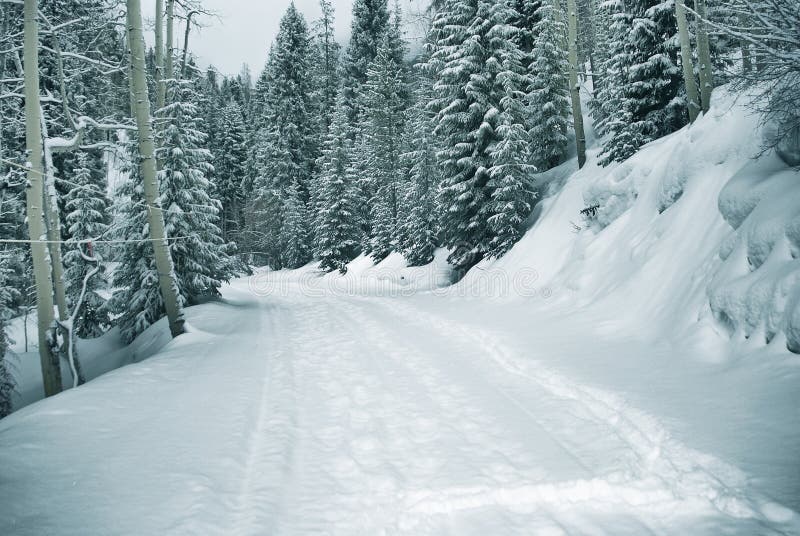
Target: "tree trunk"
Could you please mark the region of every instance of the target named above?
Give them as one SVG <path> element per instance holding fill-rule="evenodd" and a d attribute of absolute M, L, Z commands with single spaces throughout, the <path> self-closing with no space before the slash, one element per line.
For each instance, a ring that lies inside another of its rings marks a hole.
<path fill-rule="evenodd" d="M 51 342 L 54 316 L 53 305 L 52 283 L 48 261 L 46 244 L 41 241 L 46 239 L 43 217 L 43 203 L 44 199 L 42 153 L 42 138 L 39 93 L 37 0 L 24 0 L 24 67 L 26 132 L 26 143 L 29 165 L 27 176 L 28 185 L 26 189 L 27 215 L 30 239 L 32 240 L 31 247 L 37 302 L 39 351 L 42 371 L 45 396 L 51 396 L 60 392 L 62 388 L 60 366 L 52 351 Z"/>
<path fill-rule="evenodd" d="M 156 0 L 155 15 L 155 69 L 156 95 L 156 110 L 160 110 L 164 106 L 165 102 L 166 86 L 164 78 L 164 40 L 163 36 L 164 26 L 164 0 Z"/>
<path fill-rule="evenodd" d="M 578 30 L 577 9 L 575 0 L 567 0 L 568 18 L 568 44 L 569 66 L 569 79 L 573 118 L 579 169 L 583 167 L 586 161 L 586 144 L 581 102 L 580 99 L 580 87 L 578 79 L 578 53 L 577 46 Z"/>
<path fill-rule="evenodd" d="M 44 168 L 43 181 L 43 205 L 45 209 L 45 221 L 55 297 L 59 320 L 64 321 L 69 317 L 65 288 L 63 264 L 61 250 L 61 223 L 58 206 L 58 196 L 55 186 L 54 165 L 52 159 L 52 154 L 46 144 L 48 133 L 43 111 L 40 105 L 40 120 L 43 145 Z"/>
<path fill-rule="evenodd" d="M 174 0 L 166 0 L 166 35 L 165 39 L 166 43 L 164 71 L 165 80 L 170 80 L 174 78 L 174 69 L 173 65 L 174 55 Z"/>
<path fill-rule="evenodd" d="M 159 278 L 160 289 L 164 302 L 171 332 L 174 338 L 184 332 L 183 326 L 184 320 L 178 295 L 173 264 L 168 247 L 162 210 L 159 201 L 159 191 L 154 153 L 154 143 L 150 113 L 150 107 L 145 74 L 145 46 L 143 37 L 140 0 L 127 0 L 127 8 L 128 40 L 130 47 L 134 104 L 136 113 L 140 162 L 140 169 L 143 181 L 145 200 L 148 210 L 148 220 Z"/>
<path fill-rule="evenodd" d="M 709 36 L 705 20 L 707 17 L 706 0 L 695 0 L 695 5 L 698 16 L 696 22 L 696 31 L 698 58 L 700 70 L 699 76 L 700 82 L 700 99 L 703 112 L 706 113 L 710 110 L 711 95 L 714 88 L 713 75 L 713 67 L 711 62 Z"/>
<path fill-rule="evenodd" d="M 750 46 L 749 42 L 745 41 L 740 41 L 743 65 L 743 72 L 748 73 L 752 71 L 752 60 L 750 50 Z"/>
<path fill-rule="evenodd" d="M 679 35 L 681 51 L 681 59 L 684 79 L 687 95 L 689 116 L 692 123 L 696 120 L 700 110 L 700 100 L 694 74 L 691 44 L 689 34 L 684 0 L 676 0 L 675 5 L 675 11 Z"/>
<path fill-rule="evenodd" d="M 196 14 L 196 11 L 192 10 L 187 15 L 186 25 L 185 29 L 184 38 L 184 42 L 182 55 L 181 66 L 179 74 L 180 79 L 185 79 L 185 74 L 187 61 L 188 51 L 188 47 L 191 25 L 191 19 L 194 14 Z"/>

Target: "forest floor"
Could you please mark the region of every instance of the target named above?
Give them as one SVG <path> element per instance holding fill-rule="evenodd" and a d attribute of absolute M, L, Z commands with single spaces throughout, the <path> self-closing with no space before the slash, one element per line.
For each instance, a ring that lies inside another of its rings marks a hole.
<path fill-rule="evenodd" d="M 772 368 L 734 367 L 723 373 L 714 364 L 685 355 L 693 350 L 620 335 L 611 316 L 537 314 L 526 307 L 427 292 L 403 296 L 382 295 L 374 289 L 333 292 L 309 289 L 302 271 L 258 275 L 258 282 L 243 278 L 224 288 L 224 300 L 188 309 L 190 333 L 170 343 L 155 357 L 103 375 L 85 386 L 22 409 L 0 423 L 0 534 L 179 534 L 411 534 L 415 535 L 558 534 L 800 534 L 797 433 L 780 431 L 797 425 L 796 409 Z"/>

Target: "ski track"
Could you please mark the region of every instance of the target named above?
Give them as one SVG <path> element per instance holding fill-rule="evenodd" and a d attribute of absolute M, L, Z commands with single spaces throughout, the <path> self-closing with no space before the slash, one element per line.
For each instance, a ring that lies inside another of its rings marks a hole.
<path fill-rule="evenodd" d="M 262 319 L 259 341 L 255 355 L 263 356 L 264 366 L 260 399 L 257 406 L 257 413 L 248 444 L 246 460 L 243 469 L 243 477 L 235 511 L 236 515 L 230 533 L 241 536 L 271 533 L 278 522 L 281 510 L 282 488 L 292 471 L 294 438 L 297 425 L 294 370 L 291 355 L 281 340 L 263 340 L 264 334 L 277 335 L 280 331 L 276 317 L 260 307 L 259 312 Z M 266 352 L 264 347 L 270 346 L 271 350 Z M 285 315 L 289 311 L 280 311 Z"/>
<path fill-rule="evenodd" d="M 631 407 L 616 395 L 573 382 L 526 356 L 517 355 L 492 331 L 460 324 L 399 299 L 332 296 L 309 298 L 297 294 L 263 299 L 278 304 L 274 310 L 259 310 L 271 325 L 261 330 L 275 338 L 258 346 L 265 359 L 261 390 L 242 468 L 241 484 L 228 534 L 487 534 L 659 534 L 686 533 L 674 527 L 686 524 L 696 534 L 717 534 L 745 522 L 758 533 L 778 535 L 745 492 L 746 478 L 734 468 L 674 441 L 655 418 Z"/>
<path fill-rule="evenodd" d="M 613 482 L 620 475 L 612 475 L 612 480 L 596 479 L 554 485 L 548 484 L 534 489 L 522 488 L 513 493 L 489 491 L 489 495 L 498 495 L 502 502 L 515 503 L 527 495 L 543 502 L 574 501 L 593 501 L 599 498 L 607 498 L 639 507 L 650 505 L 656 506 L 671 502 L 680 502 L 682 508 L 695 501 L 696 508 L 706 501 L 721 513 L 734 519 L 753 518 L 759 522 L 765 521 L 757 506 L 742 493 L 746 477 L 736 469 L 708 455 L 691 449 L 674 440 L 655 418 L 629 406 L 616 395 L 576 383 L 530 359 L 521 360 L 500 342 L 501 338 L 485 329 L 461 325 L 395 300 L 372 301 L 390 310 L 403 319 L 387 325 L 411 324 L 439 335 L 477 345 L 486 356 L 508 373 L 530 380 L 559 399 L 574 401 L 581 405 L 596 422 L 603 423 L 626 445 L 635 461 L 625 482 Z M 475 490 L 455 490 L 455 497 L 475 495 Z"/>

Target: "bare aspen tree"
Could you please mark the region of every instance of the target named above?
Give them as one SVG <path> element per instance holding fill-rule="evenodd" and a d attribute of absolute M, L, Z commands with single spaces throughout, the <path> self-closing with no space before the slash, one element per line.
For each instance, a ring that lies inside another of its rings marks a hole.
<path fill-rule="evenodd" d="M 567 0 L 568 20 L 568 45 L 569 79 L 573 119 L 579 168 L 583 167 L 586 161 L 586 144 L 581 101 L 580 100 L 580 87 L 578 77 L 578 18 L 576 0 Z"/>
<path fill-rule="evenodd" d="M 50 257 L 52 278 L 55 292 L 55 299 L 59 320 L 66 320 L 69 316 L 65 289 L 64 272 L 61 247 L 61 229 L 58 202 L 58 196 L 55 186 L 55 170 L 52 158 L 52 153 L 47 144 L 48 136 L 46 123 L 44 119 L 44 113 L 40 105 L 41 130 L 43 142 L 44 169 L 43 202 L 46 208 L 44 212 Z"/>
<path fill-rule="evenodd" d="M 700 99 L 696 82 L 694 75 L 694 69 L 692 57 L 692 51 L 688 27 L 686 9 L 684 0 L 676 0 L 675 5 L 675 13 L 678 29 L 681 52 L 681 59 L 684 81 L 686 89 L 690 122 L 694 122 L 698 117 L 700 109 Z"/>
<path fill-rule="evenodd" d="M 54 318 L 53 290 L 47 249 L 45 244 L 46 232 L 44 225 L 44 190 L 43 185 L 44 173 L 42 160 L 43 146 L 39 92 L 37 0 L 24 0 L 24 47 L 23 51 L 24 67 L 26 134 L 26 143 L 28 163 L 26 198 L 28 223 L 37 302 L 39 351 L 42 371 L 45 396 L 55 395 L 62 390 L 61 375 L 58 361 L 51 348 Z"/>
<path fill-rule="evenodd" d="M 164 27 L 164 0 L 156 0 L 155 15 L 155 26 L 154 30 L 155 38 L 155 71 L 156 93 L 156 110 L 160 109 L 164 106 L 165 102 L 166 87 L 163 70 L 164 64 L 164 39 L 163 35 Z"/>
<path fill-rule="evenodd" d="M 166 47 L 165 52 L 164 75 L 165 79 L 169 80 L 174 78 L 174 69 L 173 65 L 174 55 L 174 10 L 175 0 L 166 0 L 166 28 L 165 43 Z"/>
<path fill-rule="evenodd" d="M 700 95 L 701 108 L 704 113 L 708 112 L 710 108 L 711 94 L 714 88 L 713 77 L 713 67 L 711 61 L 709 37 L 707 26 L 705 21 L 707 17 L 706 0 L 695 0 L 695 7 L 697 12 L 696 23 L 696 29 L 697 51 L 699 67 Z"/>
<path fill-rule="evenodd" d="M 186 23 L 184 37 L 184 41 L 182 55 L 181 65 L 179 73 L 179 78 L 182 79 L 186 76 L 185 75 L 187 60 L 189 39 L 191 27 L 191 21 L 193 16 L 199 13 L 197 10 L 192 10 L 187 13 L 186 18 Z"/>
<path fill-rule="evenodd" d="M 145 72 L 145 45 L 143 36 L 140 0 L 127 0 L 127 21 L 134 104 L 136 115 L 140 161 L 140 169 L 143 181 L 144 193 L 148 211 L 148 220 L 159 279 L 160 290 L 163 298 L 171 332 L 174 337 L 184 332 L 184 320 L 179 299 L 173 264 L 168 247 L 162 210 L 159 201 L 159 191 L 154 153 L 154 141 L 152 129 L 149 100 Z"/>

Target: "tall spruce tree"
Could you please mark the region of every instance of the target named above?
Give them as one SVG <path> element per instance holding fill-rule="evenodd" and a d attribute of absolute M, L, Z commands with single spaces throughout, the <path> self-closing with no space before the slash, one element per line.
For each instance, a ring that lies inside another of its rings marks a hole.
<path fill-rule="evenodd" d="M 312 258 L 311 231 L 309 225 L 309 216 L 306 205 L 302 198 L 299 185 L 295 183 L 288 188 L 283 204 L 283 218 L 280 237 L 282 264 L 289 268 L 299 268 L 308 262 Z"/>
<path fill-rule="evenodd" d="M 331 125 L 335 111 L 340 82 L 339 64 L 341 48 L 335 37 L 334 25 L 335 19 L 335 11 L 331 0 L 320 0 L 321 18 L 316 22 L 314 40 L 315 53 L 314 72 L 315 98 L 318 105 L 319 115 L 319 131 L 324 138 Z"/>
<path fill-rule="evenodd" d="M 535 37 L 531 54 L 533 59 L 529 66 L 532 79 L 530 89 L 530 101 L 531 123 L 530 136 L 533 143 L 532 158 L 537 167 L 543 171 L 558 165 L 564 157 L 568 144 L 567 134 L 570 112 L 570 100 L 566 75 L 568 68 L 566 52 L 560 44 L 566 31 L 562 17 L 556 13 L 552 0 L 542 0 L 539 8 L 536 13 L 537 22 L 533 30 Z"/>
<path fill-rule="evenodd" d="M 349 124 L 354 128 L 361 118 L 362 100 L 361 95 L 363 86 L 366 82 L 369 65 L 376 57 L 381 40 L 389 28 L 390 18 L 386 0 L 354 0 L 352 13 L 351 36 L 343 61 L 343 81 L 342 96 L 348 119 Z M 355 134 L 350 133 L 352 139 Z"/>
<path fill-rule="evenodd" d="M 297 195 L 304 206 L 310 201 L 311 184 L 318 148 L 318 130 L 315 115 L 316 105 L 313 101 L 312 50 L 308 28 L 304 18 L 292 3 L 281 20 L 280 29 L 270 53 L 265 75 L 266 93 L 264 100 L 263 117 L 259 119 L 263 125 L 257 136 L 256 174 L 250 212 L 263 214 L 265 210 L 273 210 L 276 200 L 282 213 L 298 208 L 292 196 Z M 277 251 L 270 254 L 273 267 L 298 266 L 311 260 L 310 254 L 301 260 L 297 254 L 310 251 L 307 247 L 297 249 L 292 244 L 302 243 L 299 236 L 287 241 L 289 231 L 283 228 L 283 220 L 275 222 L 274 218 L 270 221 L 279 225 L 262 226 L 259 243 Z M 293 223 L 305 227 L 299 234 L 306 236 L 310 235 L 309 222 L 296 219 Z"/>
<path fill-rule="evenodd" d="M 220 216 L 220 224 L 224 239 L 228 241 L 236 240 L 242 227 L 242 209 L 245 201 L 243 185 L 247 171 L 246 166 L 247 157 L 246 142 L 246 133 L 242 108 L 232 97 L 221 111 L 218 123 L 216 143 L 218 147 L 214 160 L 214 172 L 213 177 L 214 191 L 222 206 L 222 212 Z"/>
<path fill-rule="evenodd" d="M 321 176 L 320 174 L 321 209 L 317 224 L 315 243 L 315 250 L 322 269 L 328 271 L 338 270 L 345 274 L 347 263 L 356 257 L 361 249 L 362 231 L 360 207 L 363 201 L 360 197 L 360 190 L 351 171 L 350 159 L 352 143 L 348 136 L 347 113 L 341 98 L 329 133 L 326 139 L 320 161 Z"/>
<path fill-rule="evenodd" d="M 427 103 L 431 94 L 431 81 L 424 75 L 418 77 L 415 104 L 410 110 L 404 133 L 404 151 L 401 158 L 406 179 L 400 201 L 400 247 L 410 266 L 420 266 L 431 262 L 438 243 L 438 234 L 436 196 L 441 177 L 436 156 L 438 139 L 433 135 L 434 117 L 427 109 Z"/>
<path fill-rule="evenodd" d="M 501 171 L 509 165 L 497 144 L 515 143 L 520 133 L 516 125 L 526 125 L 527 118 L 520 103 L 525 97 L 530 81 L 523 67 L 523 54 L 516 39 L 518 31 L 510 22 L 520 17 L 507 0 L 495 2 L 487 0 L 449 0 L 434 21 L 434 30 L 437 40 L 430 62 L 437 75 L 432 105 L 438 114 L 436 132 L 442 138 L 443 148 L 439 155 L 444 174 L 439 200 L 443 243 L 453 249 L 448 261 L 461 268 L 468 267 L 489 255 L 498 254 L 503 250 L 497 246 L 501 226 L 488 222 L 506 218 L 498 211 L 509 211 L 509 221 L 520 208 L 516 203 L 502 205 L 494 202 L 512 187 L 510 182 L 527 180 L 517 174 L 508 175 Z M 527 142 L 527 135 L 523 135 L 523 144 Z"/>
<path fill-rule="evenodd" d="M 366 148 L 368 190 L 374 196 L 371 200 L 371 252 L 374 260 L 381 260 L 399 246 L 398 212 L 399 194 L 398 188 L 401 181 L 401 164 L 400 160 L 403 128 L 405 121 L 407 87 L 405 82 L 403 65 L 398 63 L 396 51 L 399 45 L 386 34 L 374 61 L 369 65 L 367 82 L 364 87 L 364 116 L 362 125 Z"/>
<path fill-rule="evenodd" d="M 167 235 L 172 239 L 169 245 L 174 264 L 178 288 L 186 303 L 196 303 L 202 298 L 218 294 L 218 288 L 233 275 L 233 264 L 228 254 L 231 246 L 224 241 L 218 225 L 222 205 L 209 194 L 211 186 L 208 176 L 213 170 L 211 153 L 204 147 L 208 136 L 203 132 L 196 103 L 197 96 L 191 82 L 174 82 L 168 89 L 168 104 L 157 112 L 158 136 L 157 156 L 163 165 L 159 173 L 161 198 Z"/>
<path fill-rule="evenodd" d="M 628 158 L 642 145 L 681 128 L 689 121 L 685 93 L 681 93 L 683 85 L 681 71 L 677 64 L 678 48 L 677 25 L 672 4 L 656 0 L 628 0 L 623 5 L 611 4 L 606 8 L 613 10 L 612 40 L 613 48 L 607 61 L 602 89 L 597 95 L 602 118 L 600 127 L 611 135 L 604 148 L 601 161 L 603 165 Z"/>
<path fill-rule="evenodd" d="M 109 301 L 109 307 L 115 315 L 123 341 L 128 343 L 163 316 L 165 308 L 162 295 L 159 288 L 158 273 L 150 240 L 147 209 L 138 161 L 138 151 L 134 142 L 127 142 L 126 147 L 126 156 L 122 170 L 124 174 L 114 193 L 114 207 L 113 236 L 115 240 L 123 241 L 116 255 L 118 265 L 112 276 L 113 286 L 116 290 Z M 179 305 L 183 306 L 184 300 L 179 293 Z"/>
<path fill-rule="evenodd" d="M 296 182 L 305 201 L 307 200 L 308 182 L 312 174 L 317 151 L 317 133 L 315 127 L 313 93 L 312 60 L 309 31 L 303 15 L 291 4 L 282 18 L 279 31 L 272 49 L 267 69 L 269 73 L 269 85 L 267 89 L 263 119 L 267 126 L 265 142 L 270 146 L 267 159 L 264 163 L 263 176 L 273 179 L 279 188 L 288 189 Z"/>

